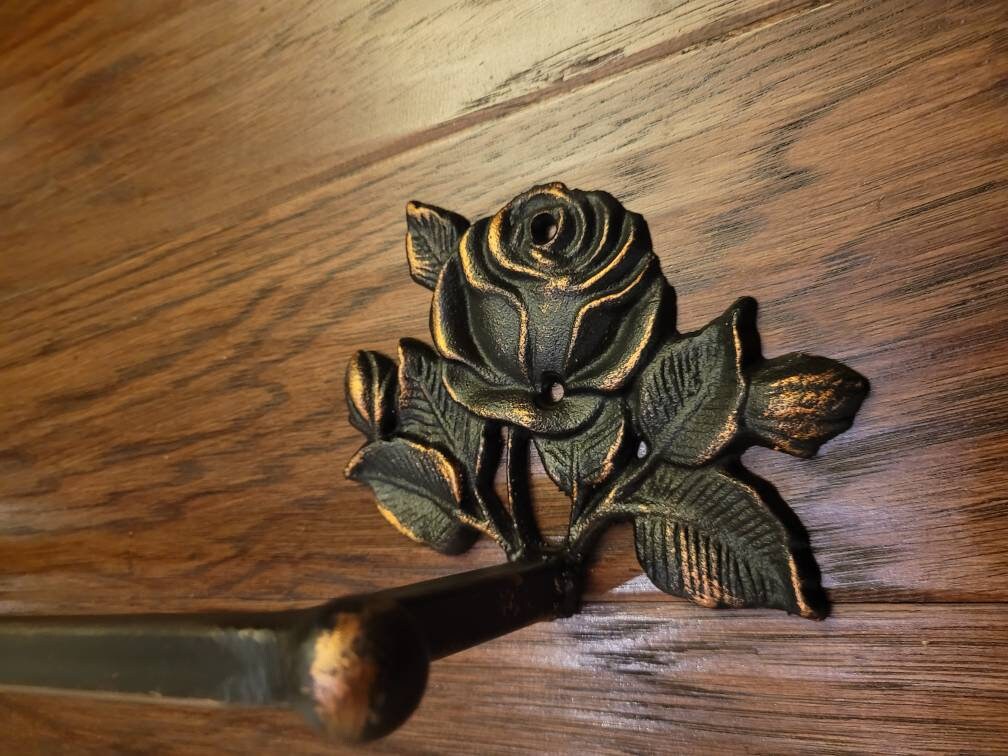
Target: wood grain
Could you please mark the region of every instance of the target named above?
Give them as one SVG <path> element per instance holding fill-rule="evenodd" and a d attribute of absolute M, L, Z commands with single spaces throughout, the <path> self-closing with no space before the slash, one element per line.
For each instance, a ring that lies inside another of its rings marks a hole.
<path fill-rule="evenodd" d="M 402 245 L 402 198 L 416 196 L 473 214 L 487 213 L 530 182 L 556 176 L 575 186 L 606 187 L 648 218 L 666 273 L 678 288 L 682 328 L 699 326 L 744 292 L 760 300 L 765 348 L 770 355 L 804 347 L 843 360 L 873 380 L 874 389 L 854 428 L 811 463 L 752 452 L 751 465 L 776 483 L 807 525 L 834 600 L 1003 600 L 1008 594 L 1004 453 L 1006 344 L 1005 209 L 1005 6 L 835 5 L 617 76 L 333 181 L 214 234 L 168 239 L 155 251 L 0 306 L 8 336 L 0 348 L 4 476 L 4 607 L 9 611 L 180 608 L 201 602 L 315 599 L 353 589 L 368 589 L 497 561 L 488 546 L 456 561 L 419 550 L 386 530 L 366 490 L 342 480 L 341 469 L 358 443 L 343 409 L 341 374 L 349 354 L 362 346 L 393 351 L 397 336 L 425 337 L 429 293 L 409 282 Z M 599 591 L 638 575 L 633 555 L 623 542 L 600 562 Z M 556 526 L 567 516 L 561 499 L 541 473 L 537 490 L 544 514 Z"/>
<path fill-rule="evenodd" d="M 1003 605 L 943 606 L 849 605 L 824 623 L 811 623 L 768 612 L 714 612 L 678 603 L 594 604 L 583 616 L 536 626 L 434 664 L 426 697 L 417 713 L 400 731 L 366 750 L 376 753 L 682 753 L 837 754 L 1004 753 L 1008 732 L 1008 636 Z M 321 754 L 341 751 L 322 742 L 293 712 L 231 710 L 26 695 L 0 695 L 0 716 L 8 749 L 23 754 L 62 752 L 71 741 L 74 753 L 290 753 Z"/>
<path fill-rule="evenodd" d="M 643 0 L 608 2 L 585 14 L 577 2 L 530 3 L 518 8 L 507 2 L 332 2 L 236 3 L 176 2 L 102 3 L 45 0 L 5 4 L 0 15 L 0 244 L 8 264 L 0 268 L 0 298 L 77 276 L 117 260 L 143 253 L 182 232 L 219 230 L 272 206 L 280 198 L 324 184 L 392 154 L 492 118 L 544 96 L 753 25 L 810 3 L 797 0 L 756 0 L 676 3 L 665 9 Z"/>
<path fill-rule="evenodd" d="M 393 350 L 399 336 L 425 339 L 430 293 L 409 281 L 403 245 L 405 201 L 416 198 L 479 217 L 535 182 L 556 178 L 581 188 L 605 188 L 646 217 L 666 274 L 678 290 L 680 328 L 700 327 L 744 293 L 757 297 L 766 354 L 803 349 L 841 359 L 871 379 L 874 388 L 853 429 L 807 462 L 756 449 L 745 461 L 776 484 L 807 526 L 836 610 L 823 625 L 765 612 L 716 613 L 658 594 L 639 573 L 628 528 L 614 529 L 593 568 L 585 616 L 537 628 L 439 664 L 419 716 L 377 751 L 444 753 L 455 749 L 638 752 L 1004 752 L 1008 581 L 1008 382 L 1008 7 L 1003 2 L 911 2 L 746 5 L 737 17 L 727 4 L 687 5 L 655 22 L 642 5 L 620 4 L 627 21 L 586 16 L 559 38 L 519 43 L 497 18 L 503 6 L 457 6 L 416 19 L 400 4 L 383 16 L 322 3 L 312 15 L 237 5 L 141 4 L 111 15 L 100 4 L 23 6 L 0 21 L 0 98 L 0 167 L 0 323 L 0 613 L 276 608 L 497 563 L 500 554 L 484 541 L 464 557 L 443 557 L 402 539 L 377 514 L 369 491 L 342 480 L 342 467 L 358 445 L 343 408 L 342 369 L 357 348 Z M 0 709 L 0 751 L 122 752 L 323 751 L 293 716 L 4 695 Z M 567 521 L 564 500 L 536 467 L 536 507 L 553 533 Z M 436 54 L 468 19 L 476 19 L 456 61 Z M 278 28 L 288 30 L 268 77 L 256 76 Z M 338 70 L 348 70 L 346 93 L 330 91 Z M 411 92 L 449 89 L 436 104 Z M 484 50 L 493 74 L 473 73 Z"/>

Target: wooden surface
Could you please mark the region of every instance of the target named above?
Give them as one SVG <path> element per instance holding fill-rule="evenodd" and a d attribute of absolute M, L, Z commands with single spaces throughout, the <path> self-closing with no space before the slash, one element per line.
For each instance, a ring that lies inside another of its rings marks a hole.
<path fill-rule="evenodd" d="M 430 293 L 409 281 L 403 247 L 405 201 L 412 198 L 483 216 L 532 183 L 549 179 L 610 191 L 646 217 L 666 274 L 678 290 L 681 328 L 700 326 L 742 293 L 757 297 L 765 351 L 771 355 L 804 348 L 844 360 L 872 380 L 873 392 L 852 429 L 808 462 L 755 450 L 746 463 L 774 482 L 807 526 L 835 608 L 819 625 L 771 612 L 712 612 L 657 593 L 639 573 L 627 529 L 611 533 L 594 568 L 585 615 L 522 633 L 437 664 L 426 701 L 412 721 L 375 750 L 393 752 L 872 752 L 1008 752 L 1008 380 L 1008 5 L 991 2 L 686 3 L 666 12 L 628 1 L 588 14 L 569 4 L 283 4 L 9 4 L 0 11 L 0 510 L 0 611 L 17 614 L 280 606 L 422 579 L 500 561 L 488 543 L 451 559 L 401 539 L 377 514 L 368 491 L 342 480 L 341 469 L 358 443 L 343 410 L 342 366 L 358 347 L 393 351 L 398 336 L 425 338 Z M 287 715 L 4 695 L 0 707 L 0 750 L 22 753 L 324 751 L 313 734 Z M 566 521 L 563 500 L 539 468 L 535 488 L 540 514 L 554 532 Z"/>
<path fill-rule="evenodd" d="M 841 606 L 827 623 L 813 623 L 771 613 L 712 612 L 680 603 L 634 603 L 613 606 L 592 604 L 583 616 L 538 626 L 434 664 L 426 696 L 417 715 L 397 734 L 366 749 L 378 753 L 753 753 L 1004 752 L 1004 730 L 996 726 L 1008 705 L 1008 670 L 972 649 L 993 649 L 1004 642 L 1004 610 L 1000 605 L 942 606 L 855 604 Z M 8 739 L 30 752 L 78 752 L 185 753 L 333 753 L 332 747 L 306 736 L 297 714 L 109 702 L 98 704 L 65 697 L 53 713 L 53 699 L 34 695 L 0 695 L 5 725 L 20 736 Z"/>
<path fill-rule="evenodd" d="M 756 25 L 803 3 L 796 0 L 690 3 L 660 11 L 647 1 L 608 3 L 605 12 L 571 15 L 578 4 L 527 4 L 512 15 L 511 3 L 478 4 L 366 2 L 205 3 L 200 1 L 108 4 L 25 0 L 0 8 L 1 85 L 5 109 L 0 115 L 0 162 L 5 168 L 0 207 L 15 211 L 0 229 L 0 245 L 15 264 L 0 270 L 0 296 L 65 281 L 191 231 L 207 232 L 273 206 L 277 201 L 363 169 L 370 164 L 624 69 Z"/>

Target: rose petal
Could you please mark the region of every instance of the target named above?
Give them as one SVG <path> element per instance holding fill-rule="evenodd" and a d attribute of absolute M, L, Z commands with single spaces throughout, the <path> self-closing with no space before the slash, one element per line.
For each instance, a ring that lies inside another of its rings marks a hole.
<path fill-rule="evenodd" d="M 568 394 L 554 404 L 545 404 L 526 388 L 515 385 L 499 385 L 488 383 L 476 373 L 459 363 L 448 362 L 445 367 L 443 379 L 446 387 L 454 399 L 478 415 L 518 425 L 537 435 L 554 436 L 575 432 L 589 423 L 602 411 L 604 398 L 597 395 L 580 393 Z"/>
<path fill-rule="evenodd" d="M 434 292 L 430 317 L 430 328 L 436 349 L 445 358 L 465 362 L 474 366 L 479 357 L 479 353 L 472 339 L 469 324 L 468 306 L 457 260 L 453 258 L 446 263 L 439 276 Z"/>
<path fill-rule="evenodd" d="M 527 339 L 527 318 L 520 302 L 516 296 L 485 281 L 467 279 L 464 264 L 459 258 L 452 258 L 446 264 L 437 283 L 432 304 L 430 324 L 432 336 L 437 350 L 443 357 L 463 363 L 490 381 L 502 374 L 512 379 L 525 377 L 524 353 Z M 470 238 L 471 230 L 461 244 L 466 245 Z"/>
<path fill-rule="evenodd" d="M 622 387 L 634 374 L 653 342 L 659 323 L 665 291 L 665 284 L 656 261 L 636 283 L 602 313 L 597 308 L 593 314 L 586 317 L 576 336 L 585 337 L 586 332 L 608 330 L 603 341 L 606 346 L 571 374 L 564 385 L 571 390 L 588 389 L 603 391 L 615 391 Z M 576 343 L 571 355 L 576 356 L 578 352 Z"/>

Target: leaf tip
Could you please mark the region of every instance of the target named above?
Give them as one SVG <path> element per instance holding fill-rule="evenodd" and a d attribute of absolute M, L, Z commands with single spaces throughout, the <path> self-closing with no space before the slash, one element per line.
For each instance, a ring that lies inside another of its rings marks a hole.
<path fill-rule="evenodd" d="M 469 226 L 468 220 L 456 213 L 411 199 L 406 205 L 407 232 L 406 237 L 406 250 L 411 276 L 420 285 L 433 290 L 445 262 L 456 250 L 463 233 Z"/>

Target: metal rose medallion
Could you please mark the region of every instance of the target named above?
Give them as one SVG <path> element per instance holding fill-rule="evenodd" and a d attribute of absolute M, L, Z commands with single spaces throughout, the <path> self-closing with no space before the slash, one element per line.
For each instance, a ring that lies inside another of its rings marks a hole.
<path fill-rule="evenodd" d="M 376 352 L 358 352 L 350 361 L 345 384 L 351 422 L 369 439 L 349 463 L 346 475 L 372 486 L 382 514 L 407 536 L 448 554 L 466 549 L 480 531 L 497 541 L 511 560 L 530 560 L 558 552 L 579 566 L 601 530 L 614 520 L 633 520 L 638 561 L 658 588 L 708 606 L 769 606 L 814 618 L 823 616 L 827 605 L 803 527 L 770 485 L 743 469 L 738 458 L 755 443 L 801 457 L 812 457 L 822 444 L 848 428 L 868 391 L 867 379 L 834 360 L 797 353 L 765 360 L 760 352 L 754 299 L 742 298 L 702 330 L 682 335 L 675 328 L 674 292 L 663 277 L 644 219 L 604 192 L 574 190 L 555 183 L 531 188 L 493 215 L 471 224 L 454 213 L 413 202 L 407 206 L 407 254 L 412 278 L 433 291 L 430 322 L 434 348 L 412 340 L 401 341 L 397 363 Z M 551 478 L 572 500 L 570 526 L 562 544 L 547 544 L 539 534 L 528 496 L 530 441 Z M 491 482 L 502 460 L 507 469 L 507 503 L 496 493 Z"/>
<path fill-rule="evenodd" d="M 453 398 L 481 416 L 513 424 L 541 436 L 571 435 L 588 425 L 601 413 L 607 397 L 621 391 L 633 376 L 656 339 L 667 288 L 642 218 L 627 211 L 607 193 L 568 191 L 561 185 L 550 185 L 524 193 L 491 218 L 478 221 L 462 234 L 457 254 L 447 258 L 434 291 L 430 326 L 438 352 L 447 359 L 444 382 Z"/>

